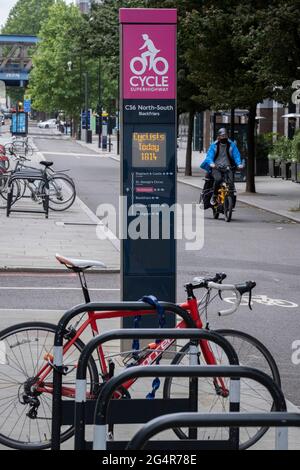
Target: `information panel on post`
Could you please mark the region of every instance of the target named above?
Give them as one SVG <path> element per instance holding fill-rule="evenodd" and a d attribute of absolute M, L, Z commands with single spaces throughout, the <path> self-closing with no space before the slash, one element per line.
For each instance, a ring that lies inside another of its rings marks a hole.
<path fill-rule="evenodd" d="M 122 234 L 121 273 L 121 294 L 123 300 L 134 301 L 147 294 L 152 294 L 161 300 L 176 302 L 176 251 L 175 228 L 176 178 L 176 154 L 177 150 L 176 127 L 176 55 L 177 9 L 120 9 L 121 65 L 121 193 L 123 200 L 121 219 Z M 157 320 L 143 318 L 143 326 L 157 326 Z M 126 318 L 123 324 L 127 327 L 132 326 L 132 320 Z M 167 326 L 174 326 L 175 319 L 170 318 Z"/>

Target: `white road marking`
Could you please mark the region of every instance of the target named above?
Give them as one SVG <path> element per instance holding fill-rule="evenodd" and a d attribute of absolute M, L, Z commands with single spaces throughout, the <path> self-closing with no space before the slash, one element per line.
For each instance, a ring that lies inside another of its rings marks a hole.
<path fill-rule="evenodd" d="M 68 290 L 72 291 L 77 290 L 82 291 L 82 289 L 81 288 L 69 287 L 26 287 L 20 286 L 22 287 L 16 286 L 2 286 L 1 285 L 0 290 L 52 290 L 56 291 L 57 290 Z M 120 291 L 120 289 L 118 288 L 89 288 L 89 291 Z"/>
<path fill-rule="evenodd" d="M 69 152 L 64 152 L 56 151 L 58 152 L 43 151 L 42 153 L 45 155 L 52 155 L 67 156 L 84 157 L 88 157 L 107 158 L 105 157 L 107 156 L 94 153 L 94 154 L 77 153 Z"/>
<path fill-rule="evenodd" d="M 76 201 L 83 211 L 92 221 L 98 225 L 98 230 L 102 228 L 103 232 L 105 232 L 106 236 L 105 238 L 109 240 L 116 250 L 120 252 L 121 248 L 120 241 L 115 234 L 106 227 L 105 227 L 101 221 L 91 209 L 77 196 L 76 197 Z M 33 142 L 33 145 L 37 150 L 37 154 L 40 155 L 42 160 L 46 160 L 44 153 L 42 151 L 38 150 L 35 144 Z"/>
<path fill-rule="evenodd" d="M 298 304 L 297 303 L 281 299 L 276 299 L 270 298 L 266 295 L 253 295 L 251 299 L 251 306 L 255 302 L 261 305 L 284 308 L 297 308 Z M 240 306 L 248 306 L 249 302 L 249 296 L 245 295 L 242 299 Z M 236 298 L 234 297 L 226 297 L 228 298 L 223 298 L 223 300 L 231 304 L 235 304 Z"/>

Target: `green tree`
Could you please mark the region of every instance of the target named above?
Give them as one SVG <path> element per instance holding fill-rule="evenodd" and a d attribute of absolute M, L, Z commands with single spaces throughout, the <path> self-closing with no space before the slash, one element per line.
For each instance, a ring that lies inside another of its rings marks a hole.
<path fill-rule="evenodd" d="M 32 98 L 33 102 L 33 107 L 38 110 L 53 112 L 60 110 L 64 110 L 68 116 L 77 121 L 82 103 L 82 71 L 89 71 L 89 65 L 85 58 L 80 56 L 80 42 L 76 40 L 74 32 L 83 27 L 86 20 L 81 14 L 77 7 L 72 5 L 67 6 L 63 0 L 59 0 L 49 9 L 49 17 L 47 21 L 43 23 L 39 36 L 41 40 L 33 59 L 33 69 L 31 73 L 28 91 Z"/>
<path fill-rule="evenodd" d="M 188 12 L 199 6 L 199 2 L 195 0 L 148 0 L 146 4 L 141 0 L 104 0 L 102 3 L 93 3 L 90 18 L 90 30 L 88 34 L 85 31 L 85 36 L 88 37 L 87 43 L 90 49 L 90 52 L 93 57 L 102 57 L 102 63 L 107 73 L 108 81 L 104 80 L 103 86 L 104 90 L 108 84 L 109 85 L 112 78 L 117 83 L 119 72 L 119 8 L 123 7 L 174 8 L 178 8 L 179 15 L 178 46 L 178 113 L 189 112 L 189 122 L 188 141 L 186 157 L 186 174 L 191 175 L 192 140 L 194 116 L 197 111 L 201 111 L 207 108 L 207 101 L 205 96 L 200 94 L 198 86 L 193 83 L 189 78 L 190 68 L 185 56 L 186 48 L 190 47 L 194 48 L 194 40 L 191 38 L 190 42 L 183 40 L 186 36 L 185 28 L 181 27 L 182 23 L 181 19 L 185 17 Z M 117 88 L 114 95 L 117 96 Z"/>
<path fill-rule="evenodd" d="M 190 78 L 202 91 L 206 91 L 208 101 L 214 109 L 248 108 L 248 156 L 247 191 L 255 192 L 255 122 L 257 104 L 267 98 L 283 99 L 289 92 L 292 76 L 290 69 L 285 67 L 286 60 L 281 60 L 287 49 L 278 33 L 278 19 L 283 10 L 284 1 L 254 1 L 248 3 L 234 0 L 232 1 L 209 1 L 201 3 L 201 7 L 187 14 L 184 20 L 184 26 L 190 37 L 194 42 L 194 48 L 188 48 L 186 52 L 186 58 L 191 70 Z M 269 60 L 270 50 L 266 45 L 266 31 L 272 31 L 272 35 L 267 44 L 273 43 L 273 48 L 286 50 L 276 54 Z M 288 27 L 287 18 L 282 26 L 282 30 Z M 289 45 L 293 48 L 296 41 L 289 41 Z M 289 18 L 291 19 L 295 11 L 290 10 Z M 275 11 L 277 20 L 274 26 L 274 17 Z M 295 34 L 295 29 L 291 35 Z"/>
<path fill-rule="evenodd" d="M 2 29 L 2 34 L 15 34 L 34 35 L 38 35 L 42 24 L 48 18 L 49 12 L 49 8 L 54 4 L 55 0 L 18 0 L 14 7 L 11 9 L 6 23 Z"/>

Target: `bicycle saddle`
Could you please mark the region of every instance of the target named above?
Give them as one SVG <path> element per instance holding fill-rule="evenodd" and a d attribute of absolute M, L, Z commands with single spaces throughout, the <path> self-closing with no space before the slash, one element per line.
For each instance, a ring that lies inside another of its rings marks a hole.
<path fill-rule="evenodd" d="M 100 261 L 94 260 L 79 259 L 71 258 L 63 256 L 56 254 L 56 258 L 60 263 L 64 265 L 69 269 L 76 271 L 82 271 L 92 267 L 106 267 L 106 265 Z"/>
<path fill-rule="evenodd" d="M 47 168 L 52 166 L 53 164 L 53 162 L 51 161 L 42 161 L 39 163 Z"/>

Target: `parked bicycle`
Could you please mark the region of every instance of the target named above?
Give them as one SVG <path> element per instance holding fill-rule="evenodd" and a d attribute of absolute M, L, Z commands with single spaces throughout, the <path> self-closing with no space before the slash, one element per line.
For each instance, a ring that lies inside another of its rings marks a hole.
<path fill-rule="evenodd" d="M 38 321 L 11 326 L 0 333 L 0 342 L 5 359 L 0 365 L 0 442 L 7 446 L 19 449 L 38 449 L 49 448 L 51 441 L 53 347 L 56 325 Z M 113 376 L 117 367 L 122 368 L 134 365 L 153 365 L 159 360 L 174 364 L 185 364 L 190 358 L 190 344 L 179 344 L 172 340 L 163 340 L 138 349 L 134 348 L 123 352 L 114 349 L 99 347 L 95 356 L 91 357 L 88 365 L 87 398 L 96 398 L 100 386 Z M 107 312 L 89 312 L 79 317 L 65 332 L 63 353 L 64 373 L 62 380 L 62 396 L 63 400 L 74 399 L 76 366 L 80 353 L 84 346 L 83 340 L 90 327 L 92 336 L 100 334 L 100 327 L 104 320 L 115 318 L 134 317 L 138 314 L 131 311 L 109 311 Z M 187 300 L 181 305 L 188 313 L 196 328 L 209 328 L 207 307 L 223 291 L 233 291 L 235 296 L 235 304 L 228 310 L 219 311 L 219 315 L 227 315 L 236 311 L 244 294 L 250 294 L 255 286 L 254 282 L 232 285 L 223 285 L 226 274 L 220 273 L 211 278 L 199 278 L 185 285 Z M 267 373 L 280 385 L 280 376 L 275 362 L 271 354 L 258 340 L 243 332 L 232 330 L 219 330 L 233 345 L 238 353 L 241 364 L 257 368 Z M 199 381 L 199 408 L 203 411 L 220 411 L 228 409 L 229 386 L 226 379 L 218 378 Z M 253 411 L 270 411 L 273 406 L 272 398 L 248 380 L 241 380 L 241 398 L 242 410 Z M 78 274 L 85 302 L 91 302 L 85 275 L 87 269 L 94 266 L 99 267 L 104 265 L 98 261 L 72 259 L 57 255 L 57 260 L 73 272 Z M 227 359 L 219 348 L 211 345 L 206 341 L 200 341 L 197 354 L 197 361 L 209 365 L 228 364 Z M 189 379 L 169 379 L 165 380 L 162 393 L 164 398 L 188 396 L 189 386 Z M 267 429 L 259 427 L 242 430 L 240 436 L 240 448 L 244 449 L 252 445 L 260 439 Z M 225 431 L 222 429 L 203 429 L 203 439 L 217 439 Z M 122 397 L 129 399 L 135 380 L 122 385 Z M 73 435 L 73 426 L 63 426 L 60 441 L 65 441 Z M 187 438 L 187 429 L 175 429 L 174 432 L 182 439 Z M 204 289 L 204 295 L 198 301 L 194 292 L 199 289 Z M 139 311 L 137 319 L 149 314 L 149 310 Z M 175 328 L 187 328 L 185 322 L 181 321 Z"/>
<path fill-rule="evenodd" d="M 75 201 L 76 197 L 76 191 L 75 184 L 72 178 L 64 172 L 69 170 L 62 170 L 56 173 L 52 168 L 53 162 L 45 161 L 39 162 L 43 169 L 39 169 L 35 167 L 29 166 L 25 163 L 30 161 L 28 158 L 12 153 L 10 157 L 16 161 L 14 170 L 3 172 L 0 176 L 0 208 L 6 208 L 10 177 L 16 172 L 30 170 L 47 176 L 49 188 L 49 208 L 54 211 L 63 211 L 69 209 Z M 12 191 L 12 202 L 14 204 L 18 200 L 25 196 L 27 190 L 31 199 L 39 204 L 43 202 L 45 191 L 44 182 L 33 178 L 29 180 L 21 179 L 14 181 Z"/>
<path fill-rule="evenodd" d="M 24 137 L 24 138 L 14 136 L 11 142 L 9 142 L 4 145 L 7 156 L 16 154 L 28 157 L 32 156 L 34 152 L 34 150 L 32 146 L 29 142 L 29 138 L 28 137 Z"/>

